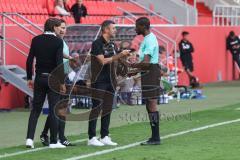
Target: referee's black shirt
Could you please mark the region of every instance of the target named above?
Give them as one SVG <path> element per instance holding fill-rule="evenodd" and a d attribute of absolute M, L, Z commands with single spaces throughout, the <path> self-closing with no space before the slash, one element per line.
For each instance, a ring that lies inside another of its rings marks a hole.
<path fill-rule="evenodd" d="M 92 83 L 110 83 L 111 81 L 111 74 L 113 77 L 111 70 L 113 66 L 113 62 L 112 64 L 108 64 L 102 65 L 95 56 L 102 55 L 104 55 L 104 58 L 109 58 L 116 54 L 117 54 L 117 48 L 115 44 L 112 41 L 108 42 L 105 40 L 103 36 L 100 37 L 94 41 L 92 45 L 91 55 L 92 55 L 91 61 Z"/>
<path fill-rule="evenodd" d="M 49 34 L 41 34 L 41 35 L 34 37 L 32 40 L 30 51 L 27 60 L 26 64 L 27 78 L 28 80 L 32 80 L 32 68 L 34 57 L 36 58 L 36 64 L 35 69 L 36 75 L 40 75 L 42 73 L 50 73 L 59 65 L 63 64 L 63 41 L 59 38 L 53 35 Z"/>

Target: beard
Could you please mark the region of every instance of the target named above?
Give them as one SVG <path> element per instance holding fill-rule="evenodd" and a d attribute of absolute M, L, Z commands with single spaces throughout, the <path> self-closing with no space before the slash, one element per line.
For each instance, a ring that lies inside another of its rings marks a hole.
<path fill-rule="evenodd" d="M 114 34 L 116 33 L 112 34 L 111 33 L 110 38 L 115 38 L 116 34 Z"/>
<path fill-rule="evenodd" d="M 137 30 L 136 29 L 136 34 L 139 35 L 143 34 L 140 32 L 142 31 Z"/>

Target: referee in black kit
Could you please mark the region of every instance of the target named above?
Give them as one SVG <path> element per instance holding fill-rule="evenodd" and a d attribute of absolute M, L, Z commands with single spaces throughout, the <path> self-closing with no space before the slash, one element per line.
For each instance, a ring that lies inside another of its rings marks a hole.
<path fill-rule="evenodd" d="M 141 145 L 159 145 L 160 143 L 159 126 L 159 119 L 160 121 L 157 105 L 157 98 L 159 97 L 160 93 L 160 68 L 158 64 L 159 55 L 159 47 L 158 42 L 156 37 L 150 30 L 150 23 L 149 19 L 145 17 L 142 17 L 136 20 L 136 33 L 139 35 L 143 35 L 144 39 L 141 44 L 140 47 L 139 51 L 140 55 L 140 63 L 132 64 L 131 67 L 136 68 L 140 68 L 142 72 L 141 73 L 141 78 L 142 96 L 146 103 L 146 107 L 148 114 L 149 117 L 152 134 L 150 138 L 145 142 L 141 143 Z"/>
<path fill-rule="evenodd" d="M 114 72 L 115 70 L 115 66 L 114 62 L 118 60 L 122 57 L 130 55 L 129 51 L 125 50 L 118 54 L 117 53 L 116 45 L 114 43 L 111 39 L 116 35 L 116 29 L 113 21 L 107 20 L 102 23 L 101 27 L 102 35 L 98 39 L 94 41 L 92 45 L 91 56 L 91 71 L 92 75 L 91 80 L 91 84 L 93 89 L 92 96 L 93 107 L 90 113 L 89 118 L 89 127 L 88 132 L 89 136 L 88 145 L 95 146 L 113 145 L 117 145 L 117 143 L 113 142 L 109 136 L 110 117 L 112 110 L 113 101 L 115 86 L 115 76 Z M 100 139 L 97 139 L 96 134 L 96 129 L 97 119 L 100 113 L 102 110 L 101 121 L 101 128 L 100 132 L 101 136 Z"/>
<path fill-rule="evenodd" d="M 49 88 L 48 79 L 52 71 L 58 66 L 63 66 L 59 68 L 59 75 L 58 79 L 60 79 L 60 85 L 58 90 L 61 92 L 65 92 L 66 90 L 64 82 L 63 57 L 63 41 L 54 34 L 60 32 L 60 28 L 61 22 L 59 19 L 54 18 L 50 18 L 45 22 L 44 29 L 44 34 L 39 35 L 33 38 L 32 41 L 30 51 L 27 60 L 26 64 L 27 76 L 27 83 L 29 88 L 33 89 L 33 107 L 30 114 L 28 125 L 27 138 L 26 143 L 26 147 L 30 148 L 34 148 L 34 144 L 33 141 L 37 123 L 40 114 L 47 94 L 48 98 L 49 107 L 50 129 L 50 141 L 49 148 L 65 148 L 65 146 L 57 142 L 58 126 L 58 120 L 54 113 L 54 108 L 57 103 L 60 99 L 60 95 L 55 92 Z M 34 58 L 36 58 L 36 63 L 35 70 L 36 74 L 35 79 L 33 84 L 32 78 L 33 62 Z"/>

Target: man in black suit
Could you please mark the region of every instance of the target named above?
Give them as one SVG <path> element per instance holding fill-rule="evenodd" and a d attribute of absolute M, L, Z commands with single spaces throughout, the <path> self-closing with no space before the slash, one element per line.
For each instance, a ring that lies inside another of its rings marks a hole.
<path fill-rule="evenodd" d="M 26 147 L 30 148 L 34 148 L 33 140 L 39 115 L 40 115 L 45 100 L 46 94 L 48 97 L 49 108 L 50 128 L 50 143 L 49 148 L 65 148 L 65 146 L 57 142 L 58 126 L 58 120 L 54 113 L 54 108 L 57 103 L 60 99 L 60 95 L 50 89 L 48 81 L 51 72 L 53 72 L 56 67 L 61 66 L 59 69 L 59 89 L 60 92 L 65 92 L 66 90 L 64 82 L 63 57 L 63 41 L 54 34 L 60 32 L 60 28 L 61 22 L 59 19 L 53 18 L 49 18 L 46 22 L 44 26 L 44 34 L 39 35 L 33 38 L 32 41 L 30 51 L 27 60 L 26 64 L 27 76 L 27 83 L 29 88 L 33 89 L 33 108 L 31 111 L 28 124 L 27 138 L 26 143 Z M 36 58 L 35 73 L 36 71 L 34 83 L 32 79 L 33 62 L 34 58 Z"/>

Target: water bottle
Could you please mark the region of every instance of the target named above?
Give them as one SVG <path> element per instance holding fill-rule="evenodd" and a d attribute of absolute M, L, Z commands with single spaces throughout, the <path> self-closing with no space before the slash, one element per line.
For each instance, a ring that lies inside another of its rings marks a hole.
<path fill-rule="evenodd" d="M 142 97 L 140 96 L 138 96 L 138 105 L 142 105 Z"/>
<path fill-rule="evenodd" d="M 179 103 L 180 99 L 180 91 L 178 89 L 177 94 L 177 100 Z"/>
<path fill-rule="evenodd" d="M 168 104 L 168 95 L 166 94 L 164 94 L 164 104 Z"/>

